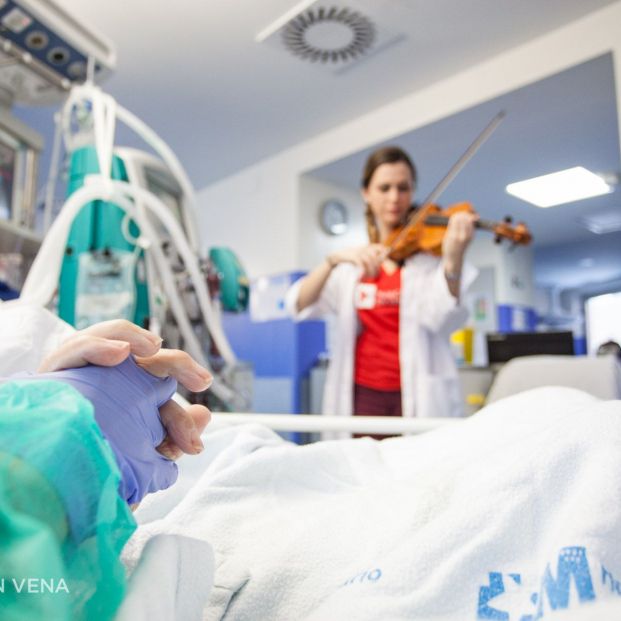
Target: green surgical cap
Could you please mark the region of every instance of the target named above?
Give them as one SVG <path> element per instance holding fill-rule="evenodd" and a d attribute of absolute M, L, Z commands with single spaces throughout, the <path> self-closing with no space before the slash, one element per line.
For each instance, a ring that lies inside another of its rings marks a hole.
<path fill-rule="evenodd" d="M 127 505 L 117 493 L 120 476 L 112 453 L 95 422 L 91 404 L 69 386 L 53 381 L 25 381 L 0 384 L 0 617 L 3 621 L 66 620 L 112 620 L 125 592 L 126 585 L 125 572 L 119 557 L 123 546 L 135 528 L 135 521 Z"/>

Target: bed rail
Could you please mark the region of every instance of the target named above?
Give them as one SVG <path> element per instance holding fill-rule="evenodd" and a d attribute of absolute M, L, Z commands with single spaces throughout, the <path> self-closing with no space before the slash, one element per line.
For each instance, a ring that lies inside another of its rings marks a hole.
<path fill-rule="evenodd" d="M 329 431 L 341 432 L 396 435 L 401 434 L 417 434 L 465 420 L 458 418 L 410 418 L 375 416 L 338 416 L 295 414 L 212 413 L 212 421 L 236 425 L 254 423 L 262 424 L 276 431 L 283 431 L 308 433 Z"/>
<path fill-rule="evenodd" d="M 337 416 L 302 414 L 259 413 L 236 413 L 230 412 L 224 413 L 214 412 L 211 417 L 213 422 L 232 425 L 250 424 L 255 423 L 264 425 L 275 431 L 288 432 L 315 433 L 322 432 L 346 432 L 360 434 L 384 434 L 388 435 L 419 434 L 448 425 L 455 424 L 466 419 L 449 417 L 441 418 L 411 418 L 376 416 Z M 184 407 L 189 407 L 189 402 L 177 392 L 173 398 L 178 403 Z"/>

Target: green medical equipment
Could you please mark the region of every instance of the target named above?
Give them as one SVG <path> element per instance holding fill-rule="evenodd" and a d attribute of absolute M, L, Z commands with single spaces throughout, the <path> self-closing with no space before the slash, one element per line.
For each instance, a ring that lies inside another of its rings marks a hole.
<path fill-rule="evenodd" d="M 224 247 L 212 247 L 209 252 L 209 257 L 213 264 L 220 278 L 220 299 L 223 310 L 234 312 L 242 312 L 247 309 L 249 301 L 249 282 L 245 272 L 238 259 L 231 249 Z"/>
<path fill-rule="evenodd" d="M 124 227 L 125 211 L 112 203 L 97 199 L 84 206 L 74 221 L 68 239 L 61 271 L 59 287 L 58 312 L 61 319 L 81 329 L 104 319 L 125 318 L 143 327 L 149 316 L 149 304 L 143 252 L 130 241 L 138 237 L 139 229 L 133 221 Z M 68 196 L 83 186 L 88 175 L 100 173 L 95 147 L 88 146 L 76 150 L 71 154 Z M 111 179 L 127 181 L 127 174 L 122 160 L 115 155 L 112 162 Z"/>
<path fill-rule="evenodd" d="M 195 193 L 183 168 L 168 146 L 146 125 L 93 84 L 89 81 L 72 89 L 58 118 L 54 150 L 58 161 L 62 145 L 70 157 L 68 199 L 54 217 L 54 191 L 58 174 L 50 173 L 43 220 L 48 223 L 46 235 L 22 288 L 20 298 L 25 302 L 46 306 L 55 302 L 61 318 L 79 329 L 107 319 L 125 318 L 162 336 L 168 347 L 182 349 L 214 373 L 215 378 L 209 393 L 236 411 L 247 410 L 250 403 L 245 393 L 230 385 L 235 380 L 238 361 L 223 329 L 219 304 L 208 287 L 219 279 L 210 279 L 210 265 L 203 258 L 195 205 Z M 245 278 L 237 261 L 227 261 L 223 271 L 229 272 L 232 264 L 234 277 L 232 294 L 225 282 L 225 302 L 229 309 L 245 309 L 247 294 Z M 155 154 L 113 145 L 117 120 L 134 131 Z"/>

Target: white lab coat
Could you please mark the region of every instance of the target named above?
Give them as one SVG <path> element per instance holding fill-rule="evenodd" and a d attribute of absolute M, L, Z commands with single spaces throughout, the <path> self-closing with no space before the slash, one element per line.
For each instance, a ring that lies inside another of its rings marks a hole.
<path fill-rule="evenodd" d="M 440 259 L 428 254 L 418 253 L 406 260 L 401 275 L 400 318 L 400 337 L 399 350 L 401 374 L 402 412 L 406 417 L 462 416 L 462 399 L 456 366 L 449 339 L 450 334 L 461 327 L 467 318 L 468 312 L 449 292 Z M 298 321 L 332 314 L 336 316 L 330 362 L 325 383 L 322 410 L 325 415 L 351 415 L 353 411 L 353 396 L 355 345 L 359 325 L 354 301 L 355 288 L 361 277 L 361 268 L 349 263 L 342 263 L 334 268 L 324 286 L 317 302 L 300 312 L 296 311 L 300 280 L 293 284 L 287 293 L 286 304 L 291 315 Z M 463 293 L 476 277 L 477 270 L 466 264 L 462 273 L 461 285 Z"/>

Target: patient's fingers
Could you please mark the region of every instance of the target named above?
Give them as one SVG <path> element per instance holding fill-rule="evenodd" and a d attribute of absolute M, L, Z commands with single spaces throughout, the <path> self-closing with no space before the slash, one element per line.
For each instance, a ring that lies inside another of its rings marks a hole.
<path fill-rule="evenodd" d="M 126 342 L 82 334 L 77 334 L 67 341 L 58 349 L 44 359 L 38 369 L 40 373 L 56 371 L 69 368 L 81 367 L 90 364 L 105 366 L 115 366 L 127 358 L 130 353 L 130 345 Z"/>
<path fill-rule="evenodd" d="M 210 419 L 210 412 L 206 407 L 196 404 L 188 406 L 187 410 L 172 400 L 160 407 L 160 416 L 163 425 L 167 431 L 166 439 L 156 448 L 160 453 L 169 459 L 178 459 L 183 453 L 196 454 L 203 450 L 203 446 L 200 436 Z"/>
<path fill-rule="evenodd" d="M 80 332 L 82 334 L 87 334 L 103 338 L 124 341 L 130 344 L 131 353 L 137 356 L 151 356 L 157 353 L 160 348 L 162 342 L 161 338 L 129 321 L 120 319 L 122 320 L 112 320 L 98 323 L 85 329 Z"/>
<path fill-rule="evenodd" d="M 62 346 L 45 358 L 38 369 L 39 372 L 50 372 L 62 369 L 80 367 L 90 363 L 105 366 L 113 366 L 120 363 L 128 356 L 130 352 L 136 355 L 149 356 L 157 353 L 161 345 L 161 338 L 126 320 L 112 320 L 106 322 L 102 322 L 78 332 L 65 341 Z"/>
<path fill-rule="evenodd" d="M 209 372 L 195 361 L 185 351 L 164 349 L 159 351 L 156 355 L 149 357 L 136 357 L 136 363 L 150 373 L 158 377 L 164 377 L 171 376 L 176 379 L 189 390 L 193 392 L 200 392 L 207 389 L 211 384 L 213 378 Z"/>

